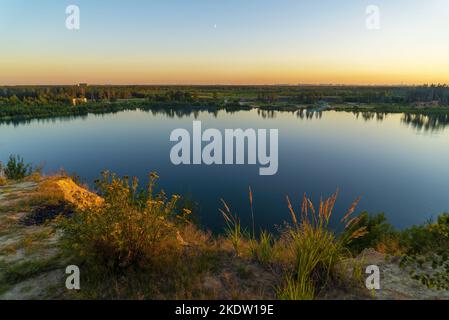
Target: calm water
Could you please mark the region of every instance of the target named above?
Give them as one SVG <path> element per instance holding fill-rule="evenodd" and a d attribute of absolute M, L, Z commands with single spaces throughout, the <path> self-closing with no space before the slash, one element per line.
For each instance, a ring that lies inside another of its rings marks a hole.
<path fill-rule="evenodd" d="M 253 110 L 247 111 L 210 113 L 206 111 L 184 114 L 131 111 L 105 115 L 91 115 L 79 118 L 32 121 L 20 124 L 0 124 L 0 159 L 5 161 L 9 154 L 21 154 L 27 161 L 45 164 L 46 172 L 54 172 L 62 167 L 68 172 L 75 172 L 90 183 L 105 169 L 124 175 L 136 175 L 144 182 L 147 172 L 157 171 L 161 178 L 158 184 L 168 192 L 186 195 L 199 203 L 199 214 L 202 224 L 215 230 L 220 230 L 223 224 L 219 212 L 220 198 L 224 198 L 242 217 L 243 222 L 249 224 L 248 186 L 251 185 L 254 193 L 256 224 L 262 228 L 270 228 L 290 218 L 285 199 L 286 194 L 298 204 L 303 192 L 310 194 L 314 199 L 331 194 L 338 187 L 341 191 L 335 212 L 341 215 L 357 196 L 363 196 L 358 209 L 374 213 L 385 212 L 392 223 L 401 228 L 421 223 L 443 211 L 449 211 L 449 130 L 447 117 L 427 118 L 391 114 L 387 115 L 340 113 L 331 111 L 320 113 L 264 112 Z M 169 140 L 170 132 L 176 128 L 186 128 L 190 131 L 194 119 L 203 121 L 203 128 L 279 128 L 279 170 L 276 176 L 258 176 L 258 166 L 175 166 L 170 163 L 169 153 L 173 144 Z"/>

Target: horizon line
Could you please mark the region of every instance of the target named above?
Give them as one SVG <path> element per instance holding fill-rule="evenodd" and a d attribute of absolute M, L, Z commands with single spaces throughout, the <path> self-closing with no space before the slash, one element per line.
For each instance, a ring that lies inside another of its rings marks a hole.
<path fill-rule="evenodd" d="M 39 86 L 78 86 L 82 84 L 89 86 L 155 86 L 178 87 L 188 86 L 197 87 L 215 86 L 244 87 L 246 86 L 261 87 L 267 86 L 276 87 L 319 86 L 327 87 L 348 87 L 352 86 L 363 87 L 414 87 L 435 85 L 444 86 L 449 86 L 449 83 L 443 83 L 439 82 L 435 83 L 431 82 L 427 83 L 416 83 L 412 84 L 408 83 L 386 84 L 379 83 L 375 84 L 351 83 L 347 84 L 343 83 L 298 83 L 294 84 L 286 83 L 262 84 L 250 83 L 243 84 L 221 83 L 202 84 L 186 83 L 145 83 L 141 84 L 131 83 L 120 84 L 114 83 L 105 83 L 101 84 L 99 83 L 77 82 L 76 83 L 42 84 L 0 84 L 0 87 L 16 87 Z"/>

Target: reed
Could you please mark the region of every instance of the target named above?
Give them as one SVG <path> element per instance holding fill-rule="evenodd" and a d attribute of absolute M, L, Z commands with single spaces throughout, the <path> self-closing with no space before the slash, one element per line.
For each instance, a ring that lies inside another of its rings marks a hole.
<path fill-rule="evenodd" d="M 255 239 L 255 221 L 254 216 L 253 199 L 253 193 L 251 188 L 249 185 L 249 199 L 251 212 L 252 224 L 252 238 Z"/>
<path fill-rule="evenodd" d="M 273 262 L 275 257 L 274 246 L 273 246 L 275 241 L 274 236 L 270 233 L 266 231 L 262 231 L 259 236 L 258 240 L 253 239 L 251 243 L 251 248 L 253 257 L 259 262 L 263 265 L 268 265 Z"/>
<path fill-rule="evenodd" d="M 241 222 L 239 216 L 231 212 L 230 208 L 222 198 L 221 201 L 224 207 L 223 209 L 219 209 L 223 216 L 226 224 L 225 231 L 226 236 L 230 239 L 233 246 L 235 252 L 237 256 L 240 254 L 240 250 L 241 244 L 245 236 L 246 232 L 242 228 Z"/>
<path fill-rule="evenodd" d="M 293 225 L 288 228 L 285 235 L 289 241 L 290 248 L 293 253 L 293 270 L 292 274 L 286 277 L 284 287 L 278 290 L 278 294 L 281 299 L 292 299 L 306 300 L 315 298 L 318 293 L 319 289 L 325 287 L 328 280 L 335 265 L 344 255 L 347 251 L 346 246 L 349 242 L 366 234 L 366 227 L 351 230 L 355 224 L 356 219 L 351 219 L 360 198 L 353 202 L 348 210 L 340 221 L 349 232 L 344 232 L 338 235 L 329 227 L 334 208 L 338 195 L 338 189 L 332 196 L 325 200 L 320 199 L 317 210 L 312 201 L 304 194 L 301 206 L 301 213 L 298 217 L 289 198 L 287 196 L 287 204 L 292 217 Z"/>

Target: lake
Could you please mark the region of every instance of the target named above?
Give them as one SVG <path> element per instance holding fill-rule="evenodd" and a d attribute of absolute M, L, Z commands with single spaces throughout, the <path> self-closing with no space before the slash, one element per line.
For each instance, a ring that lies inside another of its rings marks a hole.
<path fill-rule="evenodd" d="M 45 172 L 51 173 L 63 168 L 70 173 L 75 172 L 85 181 L 91 184 L 105 169 L 123 175 L 137 176 L 144 183 L 149 172 L 155 171 L 160 175 L 159 185 L 169 194 L 180 194 L 198 203 L 198 215 L 202 225 L 218 232 L 223 228 L 223 220 L 218 210 L 221 206 L 220 199 L 224 199 L 241 218 L 243 223 L 249 226 L 251 216 L 248 198 L 248 186 L 252 188 L 254 195 L 255 221 L 258 228 L 270 229 L 291 218 L 284 198 L 288 195 L 298 210 L 304 191 L 315 200 L 329 195 L 339 188 L 340 194 L 334 214 L 341 217 L 356 197 L 363 196 L 357 211 L 367 210 L 371 213 L 385 212 L 390 222 L 400 228 L 422 223 L 444 211 L 449 211 L 449 118 L 444 115 L 430 117 L 396 114 L 355 113 L 330 111 L 318 112 L 294 111 L 294 112 L 252 110 L 229 112 L 222 110 L 216 112 L 202 111 L 189 112 L 177 111 L 130 111 L 101 115 L 0 124 L 0 158 L 4 163 L 10 154 L 20 154 L 28 162 L 45 165 Z M 203 129 L 214 128 L 222 130 L 229 128 L 279 129 L 279 171 L 275 176 L 260 176 L 258 166 L 251 165 L 217 166 L 174 166 L 170 160 L 170 149 L 175 143 L 169 141 L 171 131 L 177 128 L 191 129 L 193 120 L 202 120 Z"/>

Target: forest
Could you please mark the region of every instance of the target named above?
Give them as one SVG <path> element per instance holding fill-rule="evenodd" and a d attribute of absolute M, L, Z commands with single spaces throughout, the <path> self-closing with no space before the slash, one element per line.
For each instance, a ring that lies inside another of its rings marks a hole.
<path fill-rule="evenodd" d="M 73 98 L 85 97 L 91 101 L 114 101 L 120 99 L 145 99 L 164 102 L 176 101 L 189 102 L 207 100 L 221 100 L 225 99 L 236 100 L 248 99 L 263 102 L 287 101 L 293 103 L 315 103 L 321 100 L 332 102 L 373 103 L 390 103 L 437 102 L 442 105 L 449 105 L 449 86 L 445 84 L 435 84 L 419 86 L 406 86 L 402 87 L 388 86 L 317 86 L 309 85 L 287 86 L 103 86 L 81 84 L 70 86 L 6 86 L 0 87 L 0 105 L 18 105 L 69 104 Z"/>
<path fill-rule="evenodd" d="M 80 115 L 90 113 L 102 113 L 139 108 L 160 108 L 167 107 L 172 108 L 193 107 L 222 108 L 267 107 L 280 108 L 305 108 L 325 104 L 331 104 L 343 110 L 358 109 L 368 104 L 376 110 L 386 112 L 407 112 L 418 110 L 447 112 L 449 105 L 449 86 L 445 84 L 436 84 L 417 86 L 320 86 L 316 85 L 278 86 L 147 86 L 140 85 L 109 86 L 80 84 L 68 86 L 6 86 L 0 87 L 0 120 L 43 118 L 53 116 Z"/>

